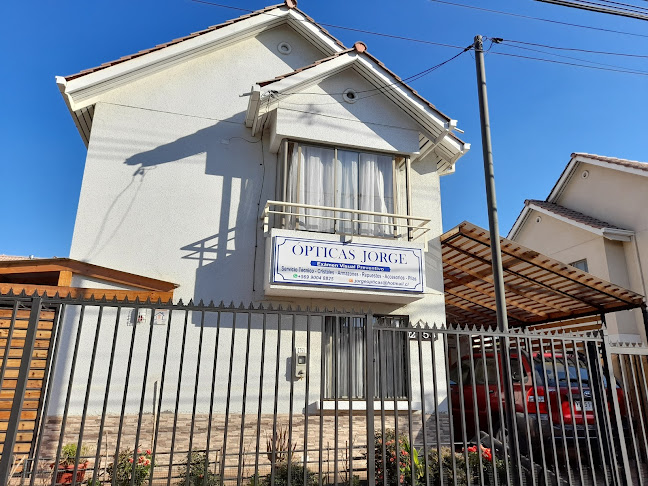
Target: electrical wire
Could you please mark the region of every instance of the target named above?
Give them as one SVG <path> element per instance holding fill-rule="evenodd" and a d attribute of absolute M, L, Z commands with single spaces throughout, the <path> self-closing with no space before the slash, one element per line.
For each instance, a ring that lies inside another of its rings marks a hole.
<path fill-rule="evenodd" d="M 648 71 L 644 71 L 626 68 L 625 66 L 613 65 L 614 64 L 603 63 L 582 58 L 564 55 L 524 46 L 514 45 L 507 45 L 505 46 L 519 49 L 526 50 L 548 55 L 583 62 L 598 65 L 626 71 L 634 71 L 637 73 L 648 75 Z M 499 44 L 499 42 L 492 42 L 491 47 L 495 43 Z"/>
<path fill-rule="evenodd" d="M 563 47 L 543 44 L 527 42 L 523 41 L 508 39 L 501 39 L 501 42 L 508 43 L 513 43 L 546 48 L 551 49 L 567 51 L 572 51 L 595 54 L 600 55 L 609 55 L 625 57 L 642 58 L 648 58 L 648 55 L 644 55 L 636 54 L 602 51 L 593 50 L 578 48 Z"/>
<path fill-rule="evenodd" d="M 640 71 L 627 70 L 623 69 L 617 69 L 586 65 L 548 59 L 529 56 L 525 56 L 516 54 L 493 51 L 491 54 L 495 55 L 506 56 L 525 59 L 572 66 L 604 71 L 616 72 L 628 74 L 634 74 L 642 76 L 648 76 L 648 74 Z"/>
<path fill-rule="evenodd" d="M 549 19 L 502 11 L 490 9 L 452 2 L 445 0 L 429 0 L 427 1 L 448 5 L 493 13 L 531 20 L 541 21 L 561 25 L 594 30 L 611 33 L 627 35 L 639 37 L 648 38 L 648 35 L 616 30 L 566 22 Z M 195 2 L 199 0 L 191 0 Z"/>

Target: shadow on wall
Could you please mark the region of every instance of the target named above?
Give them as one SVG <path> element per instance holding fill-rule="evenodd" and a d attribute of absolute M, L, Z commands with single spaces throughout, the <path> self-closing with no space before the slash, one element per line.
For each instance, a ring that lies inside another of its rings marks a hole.
<path fill-rule="evenodd" d="M 265 177 L 274 177 L 274 169 L 263 166 L 271 160 L 267 153 L 262 157 L 263 145 L 260 140 L 251 138 L 237 115 L 229 120 L 223 121 L 171 142 L 132 156 L 125 160 L 125 164 L 137 167 L 134 178 L 159 165 L 173 162 L 202 153 L 206 154 L 205 175 L 218 176 L 222 181 L 221 194 L 205 194 L 205 203 L 198 208 L 184 208 L 199 213 L 193 220 L 200 220 L 200 213 L 204 213 L 206 222 L 217 220 L 217 226 L 205 224 L 206 237 L 192 241 L 179 248 L 185 254 L 180 258 L 197 261 L 193 300 L 198 301 L 249 302 L 253 300 L 252 281 L 259 208 Z M 170 230 L 182 232 L 182 228 L 175 227 Z M 216 211 L 218 218 L 212 217 Z"/>

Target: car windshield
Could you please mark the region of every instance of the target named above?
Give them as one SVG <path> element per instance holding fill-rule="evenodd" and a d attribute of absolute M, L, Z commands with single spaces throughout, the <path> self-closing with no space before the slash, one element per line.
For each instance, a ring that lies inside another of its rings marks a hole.
<path fill-rule="evenodd" d="M 589 385 L 589 375 L 586 363 L 581 359 L 574 356 L 562 357 L 544 356 L 543 358 L 537 357 L 534 359 L 536 372 L 542 377 L 546 371 L 546 386 L 556 386 L 556 380 L 560 384 L 567 384 L 567 379 L 571 385 L 578 385 L 579 381 L 579 373 L 581 385 Z"/>

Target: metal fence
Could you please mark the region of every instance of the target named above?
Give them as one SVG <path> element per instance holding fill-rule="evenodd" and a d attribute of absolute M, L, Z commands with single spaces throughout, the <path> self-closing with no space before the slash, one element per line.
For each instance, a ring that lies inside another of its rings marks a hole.
<path fill-rule="evenodd" d="M 23 295 L 0 297 L 0 321 L 0 413 L 1 440 L 0 483 L 20 485 L 85 484 L 122 485 L 163 484 L 261 486 L 383 485 L 603 484 L 607 485 L 644 484 L 648 446 L 646 378 L 647 354 L 645 348 L 611 346 L 605 332 L 567 335 L 514 331 L 505 334 L 483 329 L 440 327 L 409 323 L 407 316 L 379 316 L 366 312 L 150 302 L 78 300 Z M 49 344 L 46 354 L 35 345 L 40 340 Z"/>

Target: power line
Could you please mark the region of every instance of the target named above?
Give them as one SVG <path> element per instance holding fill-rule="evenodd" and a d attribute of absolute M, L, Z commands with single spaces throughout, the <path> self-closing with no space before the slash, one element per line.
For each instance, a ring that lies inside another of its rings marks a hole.
<path fill-rule="evenodd" d="M 536 0 L 545 3 L 553 4 L 557 5 L 600 13 L 608 14 L 643 20 L 648 20 L 648 15 L 643 12 L 617 7 L 613 8 L 607 5 L 599 4 L 595 2 L 591 2 L 584 0 L 576 0 L 575 2 L 571 2 L 564 0 Z"/>
<path fill-rule="evenodd" d="M 543 44 L 521 41 L 509 39 L 501 39 L 502 42 L 520 44 L 559 50 L 574 51 L 594 54 L 605 55 L 609 55 L 626 57 L 641 58 L 648 58 L 648 55 L 635 54 L 614 52 L 602 51 L 591 50 L 579 48 L 575 48 L 555 46 Z"/>
<path fill-rule="evenodd" d="M 573 66 L 598 70 L 605 71 L 618 72 L 628 74 L 634 74 L 644 76 L 648 76 L 648 74 L 640 71 L 627 70 L 623 69 L 617 69 L 586 65 L 554 60 L 529 56 L 526 56 L 509 53 L 497 52 L 494 51 L 490 54 L 533 60 L 551 63 Z"/>
<path fill-rule="evenodd" d="M 648 72 L 644 71 L 634 70 L 630 70 L 622 66 L 615 65 L 593 61 L 576 57 L 563 55 L 549 52 L 538 49 L 527 47 L 515 45 L 506 45 L 509 47 L 531 51 L 553 56 L 558 57 L 589 63 L 613 68 L 616 70 L 622 70 L 619 72 L 635 72 L 638 74 L 643 74 L 648 75 Z"/>
<path fill-rule="evenodd" d="M 561 25 L 594 30 L 611 33 L 627 35 L 645 38 L 648 38 L 648 35 L 615 30 L 591 26 L 560 21 L 514 13 L 490 9 L 452 2 L 445 0 L 429 0 L 427 1 L 448 5 L 493 13 L 526 19 L 546 22 Z"/>

